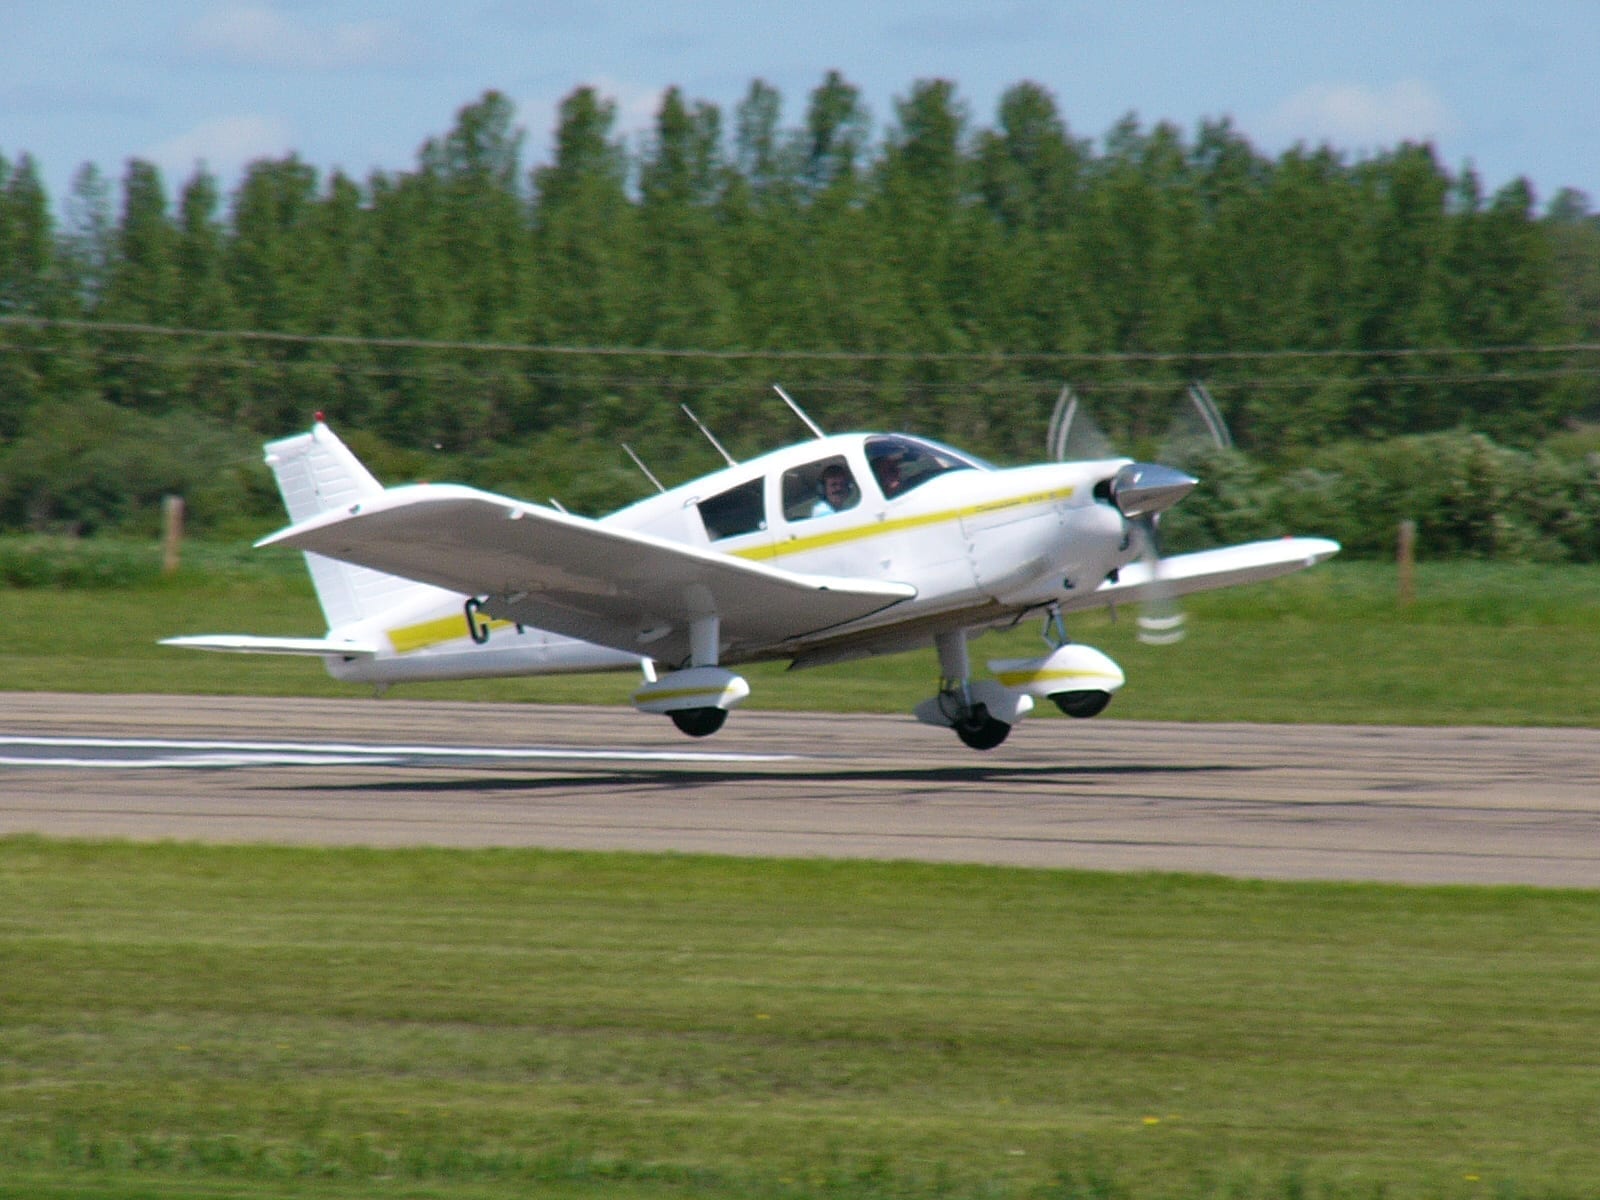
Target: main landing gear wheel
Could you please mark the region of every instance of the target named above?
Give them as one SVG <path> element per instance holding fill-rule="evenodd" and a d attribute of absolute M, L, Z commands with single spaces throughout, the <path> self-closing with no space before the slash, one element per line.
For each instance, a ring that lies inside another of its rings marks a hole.
<path fill-rule="evenodd" d="M 1091 718 L 1102 712 L 1110 702 L 1111 693 L 1100 690 L 1082 690 L 1078 691 L 1053 693 L 1050 697 L 1063 714 L 1075 718 Z"/>
<path fill-rule="evenodd" d="M 727 718 L 727 710 L 715 707 L 702 707 L 672 711 L 667 714 L 679 730 L 688 736 L 697 738 L 710 736 L 720 730 Z"/>
<path fill-rule="evenodd" d="M 953 728 L 962 742 L 970 748 L 981 751 L 995 748 L 1005 741 L 1011 730 L 1011 726 L 990 716 L 985 705 L 976 703 L 968 713 L 954 722 Z"/>

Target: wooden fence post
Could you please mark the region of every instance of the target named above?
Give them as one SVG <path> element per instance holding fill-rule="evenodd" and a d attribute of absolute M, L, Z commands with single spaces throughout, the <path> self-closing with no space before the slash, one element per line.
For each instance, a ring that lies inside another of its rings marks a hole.
<path fill-rule="evenodd" d="M 1400 522 L 1398 533 L 1397 548 L 1398 602 L 1402 609 L 1414 604 L 1415 596 L 1414 574 L 1417 525 L 1413 519 L 1405 519 Z"/>
<path fill-rule="evenodd" d="M 163 498 L 163 575 L 171 575 L 179 569 L 185 510 L 185 502 L 181 496 L 168 495 Z"/>

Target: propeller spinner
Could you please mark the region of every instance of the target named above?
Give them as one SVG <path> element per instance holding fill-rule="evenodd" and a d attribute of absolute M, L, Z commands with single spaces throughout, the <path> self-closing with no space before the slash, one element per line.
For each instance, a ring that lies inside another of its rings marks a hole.
<path fill-rule="evenodd" d="M 1154 516 L 1164 511 L 1185 497 L 1197 485 L 1198 480 L 1184 472 L 1161 464 L 1134 462 L 1121 467 L 1110 484 L 1110 498 L 1123 516 L 1132 519 Z"/>

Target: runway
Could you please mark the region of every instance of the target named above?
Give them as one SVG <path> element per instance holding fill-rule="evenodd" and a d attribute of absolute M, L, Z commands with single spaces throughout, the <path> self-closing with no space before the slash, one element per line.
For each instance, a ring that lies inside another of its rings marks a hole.
<path fill-rule="evenodd" d="M 906 716 L 734 712 L 722 734 L 702 741 L 683 738 L 664 720 L 621 709 L 360 699 L 332 700 L 0 693 L 0 834 L 345 845 L 530 846 L 782 856 L 862 857 L 1062 868 L 1204 872 L 1241 877 L 1600 887 L 1600 730 L 1203 725 L 1029 719 L 998 750 L 980 754 Z"/>

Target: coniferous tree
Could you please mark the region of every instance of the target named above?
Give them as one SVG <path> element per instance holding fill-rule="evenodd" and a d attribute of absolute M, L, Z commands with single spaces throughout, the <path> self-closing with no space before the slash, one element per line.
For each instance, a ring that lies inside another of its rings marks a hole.
<path fill-rule="evenodd" d="M 668 90 L 650 132 L 631 147 L 616 132 L 616 104 L 586 87 L 563 100 L 552 153 L 527 171 L 511 102 L 492 90 L 465 106 L 409 167 L 357 183 L 290 159 L 254 162 L 228 196 L 201 170 L 170 206 L 154 166 L 130 162 L 114 218 L 109 187 L 92 167 L 78 172 L 58 231 L 31 159 L 0 160 L 0 312 L 190 330 L 235 329 L 233 337 L 11 325 L 0 336 L 0 440 L 36 423 L 64 446 L 73 420 L 92 420 L 115 437 L 144 438 L 156 425 L 107 419 L 91 398 L 154 414 L 203 412 L 276 436 L 323 407 L 417 452 L 492 453 L 509 479 L 520 446 L 538 444 L 575 463 L 627 435 L 675 449 L 687 440 L 674 401 L 688 400 L 742 451 L 771 444 L 761 392 L 781 380 L 829 427 L 904 425 L 1019 459 L 1037 453 L 1044 415 L 1063 381 L 1072 383 L 1125 450 L 1154 450 L 1188 380 L 1203 375 L 1244 449 L 1277 464 L 1311 463 L 1329 442 L 1464 428 L 1527 444 L 1600 410 L 1589 351 L 1532 352 L 1600 336 L 1600 223 L 1581 194 L 1560 194 L 1542 215 L 1520 181 L 1487 196 L 1473 171 L 1446 172 L 1429 146 L 1404 145 L 1352 162 L 1327 146 L 1262 155 L 1227 121 L 1205 121 L 1191 134 L 1126 118 L 1097 145 L 1074 137 L 1044 86 L 1017 83 L 981 128 L 948 80 L 917 81 L 896 103 L 879 141 L 857 88 L 830 71 L 788 127 L 778 91 L 757 79 L 729 115 Z M 614 484 L 606 468 L 575 485 L 597 507 Z M 472 344 L 541 343 L 569 350 L 527 355 Z M 1500 463 L 1461 442 L 1451 462 Z M 59 406 L 50 423 L 28 417 L 39 402 Z"/>
<path fill-rule="evenodd" d="M 226 235 L 220 221 L 220 193 L 214 176 L 201 169 L 186 183 L 180 195 L 176 252 L 178 323 L 194 330 L 225 330 L 237 328 L 239 317 L 228 276 Z M 241 347 L 232 338 L 190 342 L 187 383 L 188 407 L 226 419 L 246 405 L 249 380 L 234 364 L 241 355 Z"/>
<path fill-rule="evenodd" d="M 115 233 L 110 184 L 95 164 L 85 163 L 74 174 L 65 207 L 66 221 L 60 239 L 61 258 L 71 285 L 76 308 L 85 314 L 95 313 L 103 299 L 113 262 Z"/>
<path fill-rule="evenodd" d="M 113 323 L 159 327 L 176 325 L 180 317 L 177 236 L 160 172 L 152 163 L 131 159 L 124 177 L 122 207 L 115 234 L 113 258 L 99 316 Z M 104 384 L 108 400 L 150 412 L 163 412 L 186 401 L 184 378 L 187 348 L 179 338 L 113 332 L 101 338 Z"/>
<path fill-rule="evenodd" d="M 616 106 L 591 88 L 582 86 L 568 95 L 560 104 L 552 161 L 533 170 L 533 273 L 537 281 L 530 337 L 537 343 L 565 346 L 626 346 L 634 336 L 633 295 L 646 264 L 641 260 L 638 212 L 628 195 L 629 163 L 625 149 L 615 133 Z M 528 369 L 538 377 L 530 410 L 517 421 L 526 433 L 565 422 L 579 423 L 615 405 L 604 381 L 610 367 L 603 359 L 563 356 L 534 358 Z"/>
<path fill-rule="evenodd" d="M 25 153 L 13 165 L 0 155 L 0 317 L 43 318 L 74 315 L 70 284 L 61 270 L 48 201 L 33 158 Z M 60 354 L 74 345 L 76 335 L 26 325 L 0 326 L 0 441 L 19 432 L 31 407 L 49 399 L 55 389 L 63 388 L 78 374 L 75 358 Z"/>
<path fill-rule="evenodd" d="M 718 207 L 726 177 L 721 141 L 721 112 L 708 102 L 687 103 L 677 88 L 669 88 L 663 97 L 639 170 L 640 253 L 644 269 L 638 285 L 634 344 L 650 346 L 726 348 L 731 341 L 734 302 L 727 285 L 727 264 L 718 224 Z M 701 394 L 699 405 L 706 417 L 716 417 L 729 389 L 716 389 L 717 372 L 706 363 L 673 361 L 670 372 L 680 385 L 672 393 L 681 400 Z"/>

